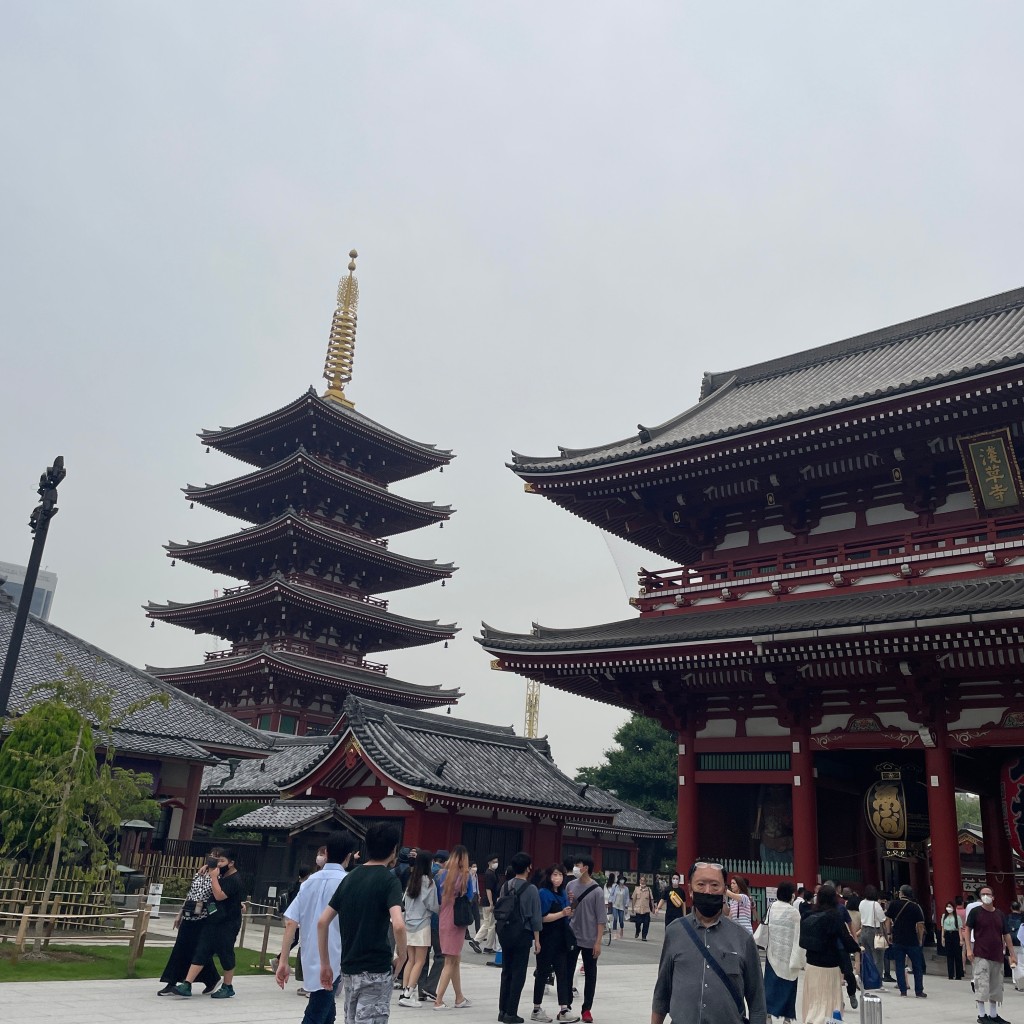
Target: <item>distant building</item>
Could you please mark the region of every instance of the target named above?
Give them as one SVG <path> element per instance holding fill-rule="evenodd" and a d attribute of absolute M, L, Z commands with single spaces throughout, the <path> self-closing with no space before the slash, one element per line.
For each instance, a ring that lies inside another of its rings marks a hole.
<path fill-rule="evenodd" d="M 37 578 L 30 610 L 33 615 L 45 620 L 49 620 L 52 603 L 57 583 L 57 574 L 40 569 Z M 16 606 L 20 601 L 27 569 L 23 566 L 0 561 L 0 589 L 10 596 Z"/>

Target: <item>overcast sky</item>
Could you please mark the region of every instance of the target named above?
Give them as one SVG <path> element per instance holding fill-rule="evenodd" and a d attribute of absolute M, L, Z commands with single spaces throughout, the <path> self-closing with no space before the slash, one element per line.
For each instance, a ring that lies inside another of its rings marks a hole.
<path fill-rule="evenodd" d="M 44 561 L 60 577 L 51 620 L 131 663 L 165 666 L 195 662 L 221 642 L 143 618 L 145 601 L 198 600 L 226 581 L 168 561 L 162 543 L 224 535 L 239 523 L 186 503 L 178 488 L 237 476 L 244 466 L 198 445 L 197 430 L 240 422 L 288 403 L 320 378 L 337 282 L 352 247 L 358 248 L 361 295 L 353 397 L 360 411 L 410 436 L 455 450 L 452 467 L 395 488 L 457 507 L 451 523 L 394 540 L 394 549 L 461 565 L 454 581 L 396 595 L 393 611 L 462 625 L 453 645 L 387 655 L 394 676 L 464 689 L 457 715 L 523 729 L 524 680 L 494 673 L 473 638 L 482 619 L 503 629 L 580 625 L 629 616 L 636 568 L 653 558 L 616 540 L 523 490 L 505 465 L 511 449 L 535 455 L 608 442 L 672 417 L 696 401 L 701 376 L 831 341 L 1022 285 L 1022 6 L 1014 3 L 624 3 L 187 2 L 7 0 L 0 9 L 2 316 L 0 560 L 26 563 L 37 477 L 57 453 L 69 469 Z M 623 713 L 543 689 L 540 723 L 565 771 L 599 761 Z"/>

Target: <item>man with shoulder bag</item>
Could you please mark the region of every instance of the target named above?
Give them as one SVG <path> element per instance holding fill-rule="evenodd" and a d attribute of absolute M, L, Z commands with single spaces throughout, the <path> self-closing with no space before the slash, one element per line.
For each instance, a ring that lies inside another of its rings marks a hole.
<path fill-rule="evenodd" d="M 524 1024 L 524 1018 L 517 1013 L 528 970 L 531 949 L 540 953 L 540 933 L 543 926 L 540 898 L 537 888 L 528 879 L 532 866 L 532 859 L 528 853 L 520 852 L 511 857 L 510 866 L 515 875 L 502 888 L 494 913 L 502 954 L 498 1020 L 504 1024 Z"/>
<path fill-rule="evenodd" d="M 902 885 L 898 900 L 891 901 L 886 912 L 888 933 L 891 941 L 895 964 L 896 980 L 901 996 L 907 997 L 906 962 L 909 957 L 914 978 L 915 996 L 919 998 L 927 998 L 923 988 L 924 960 L 922 946 L 925 930 L 925 918 L 922 909 L 914 900 L 914 891 L 910 885 Z"/>
<path fill-rule="evenodd" d="M 582 957 L 584 972 L 584 991 L 581 1016 L 582 1024 L 592 1024 L 593 1018 L 591 1012 L 596 991 L 597 973 L 597 961 L 601 953 L 603 936 L 606 925 L 606 916 L 603 888 L 590 877 L 594 866 L 593 858 L 587 856 L 576 858 L 573 870 L 574 879 L 568 883 L 566 890 L 573 913 L 570 926 L 577 948 L 569 951 L 568 966 L 570 977 L 574 975 L 578 955 Z"/>
<path fill-rule="evenodd" d="M 723 913 L 727 878 L 722 864 L 697 861 L 688 871 L 694 909 L 666 932 L 652 1004 L 651 1024 L 663 1024 L 667 1014 L 676 1022 L 699 1020 L 703 1024 L 766 1024 L 767 1018 L 763 979 L 758 952 L 751 933 Z"/>

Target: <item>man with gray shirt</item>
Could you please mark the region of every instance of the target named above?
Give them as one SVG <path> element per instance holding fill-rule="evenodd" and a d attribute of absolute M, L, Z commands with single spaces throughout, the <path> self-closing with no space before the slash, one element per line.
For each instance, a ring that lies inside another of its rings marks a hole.
<path fill-rule="evenodd" d="M 566 890 L 573 913 L 570 924 L 577 943 L 577 950 L 570 954 L 568 966 L 570 977 L 574 976 L 578 954 L 582 956 L 585 979 L 581 1018 L 584 1024 L 592 1024 L 593 1018 L 591 1012 L 596 990 L 597 972 L 597 961 L 601 952 L 603 935 L 606 925 L 606 910 L 603 887 L 593 881 L 591 875 L 594 865 L 593 859 L 588 856 L 574 858 L 574 879 L 567 884 Z"/>
<path fill-rule="evenodd" d="M 662 1024 L 669 1013 L 674 1021 L 691 1021 L 697 1024 L 740 1024 L 746 1019 L 751 1024 L 766 1024 L 766 1007 L 761 969 L 757 948 L 750 933 L 723 913 L 727 877 L 721 864 L 697 861 L 690 869 L 689 875 L 694 911 L 673 922 L 666 930 L 652 1005 L 651 1024 Z"/>

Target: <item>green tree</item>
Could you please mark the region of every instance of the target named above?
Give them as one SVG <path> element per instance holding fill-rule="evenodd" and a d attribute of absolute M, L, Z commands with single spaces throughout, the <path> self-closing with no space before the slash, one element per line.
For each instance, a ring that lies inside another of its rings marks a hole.
<path fill-rule="evenodd" d="M 602 765 L 580 768 L 575 781 L 596 785 L 611 792 L 620 799 L 667 821 L 675 822 L 677 813 L 677 747 L 674 735 L 655 721 L 640 715 L 633 715 L 613 736 L 618 747 L 605 751 L 605 761 Z"/>
<path fill-rule="evenodd" d="M 0 853 L 21 853 L 36 862 L 50 861 L 39 913 L 46 915 L 64 846 L 85 852 L 94 871 L 108 871 L 113 865 L 111 850 L 122 821 L 133 816 L 155 821 L 159 808 L 151 798 L 152 777 L 115 766 L 115 730 L 126 718 L 150 703 L 167 701 L 166 695 L 157 694 L 115 710 L 116 693 L 87 679 L 75 666 L 67 665 L 63 677 L 30 689 L 29 697 L 43 697 L 32 710 L 16 720 L 0 755 L 9 751 L 10 777 L 0 769 L 0 825 L 3 829 Z M 46 753 L 29 745 L 43 723 L 58 723 L 60 731 L 50 736 Z M 40 950 L 45 922 L 41 916 L 37 923 L 35 952 Z M 97 763 L 96 745 L 104 748 L 104 758 Z"/>
<path fill-rule="evenodd" d="M 962 827 L 966 824 L 980 825 L 981 820 L 980 813 L 980 798 L 975 794 L 960 792 L 955 795 L 956 812 L 958 827 Z"/>
<path fill-rule="evenodd" d="M 258 833 L 249 833 L 230 830 L 226 827 L 230 822 L 265 805 L 254 801 L 249 801 L 226 806 L 212 825 L 210 833 L 211 838 L 229 838 L 235 841 L 244 841 L 261 838 Z"/>

